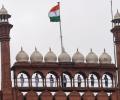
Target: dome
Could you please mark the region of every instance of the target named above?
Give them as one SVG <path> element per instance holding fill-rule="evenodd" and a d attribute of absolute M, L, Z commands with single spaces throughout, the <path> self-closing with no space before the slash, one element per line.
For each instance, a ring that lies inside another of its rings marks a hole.
<path fill-rule="evenodd" d="M 8 14 L 7 10 L 5 9 L 3 5 L 2 4 L 2 8 L 0 10 L 0 14 Z"/>
<path fill-rule="evenodd" d="M 104 52 L 100 55 L 99 60 L 100 63 L 107 64 L 111 64 L 111 60 L 112 60 L 110 55 L 107 53 L 106 52 L 104 48 Z"/>
<path fill-rule="evenodd" d="M 76 53 L 73 54 L 72 58 L 72 62 L 79 63 L 80 62 L 84 62 L 84 58 L 83 54 L 80 53 L 78 49 L 77 49 Z"/>
<path fill-rule="evenodd" d="M 51 51 L 51 48 L 50 48 L 48 53 L 45 55 L 44 60 L 46 62 L 56 62 L 57 61 L 57 57 L 53 51 Z"/>
<path fill-rule="evenodd" d="M 35 48 L 35 51 L 31 54 L 30 58 L 31 62 L 42 62 L 43 61 L 43 57 L 41 53 L 38 51 L 37 52 L 37 48 Z"/>
<path fill-rule="evenodd" d="M 120 14 L 118 10 L 117 11 L 117 12 L 114 17 L 114 19 L 120 19 Z"/>
<path fill-rule="evenodd" d="M 71 62 L 71 58 L 69 54 L 64 50 L 65 51 L 62 51 L 60 55 L 58 57 L 58 61 L 61 62 Z"/>
<path fill-rule="evenodd" d="M 29 57 L 25 51 L 24 52 L 22 48 L 21 47 L 21 51 L 19 51 L 16 57 L 16 61 L 19 62 L 28 62 L 29 58 Z"/>
<path fill-rule="evenodd" d="M 86 57 L 86 62 L 89 63 L 98 63 L 98 57 L 92 50 L 92 48 L 89 54 L 88 52 L 88 55 Z"/>

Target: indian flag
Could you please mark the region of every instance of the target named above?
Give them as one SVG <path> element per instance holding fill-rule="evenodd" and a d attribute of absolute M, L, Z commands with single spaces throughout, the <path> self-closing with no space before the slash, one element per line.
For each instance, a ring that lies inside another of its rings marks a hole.
<path fill-rule="evenodd" d="M 60 9 L 59 2 L 56 6 L 52 7 L 50 11 L 49 12 L 48 16 L 49 16 L 51 22 L 60 22 Z"/>

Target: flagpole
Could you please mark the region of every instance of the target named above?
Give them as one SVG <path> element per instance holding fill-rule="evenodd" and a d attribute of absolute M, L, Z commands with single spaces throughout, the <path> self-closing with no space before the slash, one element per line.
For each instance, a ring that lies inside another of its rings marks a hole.
<path fill-rule="evenodd" d="M 113 21 L 113 1 L 111 0 L 111 17 Z M 113 27 L 113 22 L 112 24 L 112 29 Z"/>
<path fill-rule="evenodd" d="M 117 64 L 116 55 L 116 48 L 114 43 L 113 45 L 114 47 L 114 56 L 115 66 Z M 113 1 L 111 0 L 111 15 L 112 21 L 114 19 L 113 16 Z M 113 35 L 113 44 L 114 42 L 115 39 Z M 112 29 L 113 27 L 113 22 L 112 24 Z"/>
<path fill-rule="evenodd" d="M 63 41 L 62 31 L 61 22 L 61 16 L 60 19 L 59 24 L 60 30 L 60 34 L 61 46 L 61 50 L 62 52 L 66 50 L 64 50 Z M 59 8 L 60 6 L 60 2 L 58 2 Z M 60 7 L 59 9 L 59 14 L 60 12 Z"/>

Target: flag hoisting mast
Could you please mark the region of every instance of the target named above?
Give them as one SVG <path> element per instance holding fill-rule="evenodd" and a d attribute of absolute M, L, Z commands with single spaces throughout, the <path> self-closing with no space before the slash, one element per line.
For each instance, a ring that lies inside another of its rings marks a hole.
<path fill-rule="evenodd" d="M 117 67 L 116 63 L 117 65 L 116 54 L 116 49 L 115 44 L 113 44 L 114 51 L 114 58 L 115 64 Z M 110 1 L 111 5 L 111 19 L 113 20 L 114 19 L 113 14 L 113 1 L 112 0 Z M 113 43 L 114 43 L 115 39 L 113 35 Z M 114 26 L 112 22 L 112 24 L 112 29 Z"/>
<path fill-rule="evenodd" d="M 111 17 L 113 21 L 113 1 L 111 0 Z M 112 29 L 113 27 L 113 22 L 112 24 Z"/>
<path fill-rule="evenodd" d="M 58 2 L 56 6 L 52 7 L 52 8 L 49 13 L 50 21 L 53 22 L 59 22 L 60 36 L 61 50 L 63 53 L 65 50 L 63 45 L 63 41 L 62 30 L 61 23 L 60 10 L 60 2 Z"/>
<path fill-rule="evenodd" d="M 61 15 L 60 18 L 59 24 L 60 30 L 60 34 L 61 46 L 61 51 L 64 52 L 65 50 L 64 51 L 63 40 L 62 32 L 61 21 Z M 58 2 L 58 3 L 59 9 L 60 7 L 60 2 Z M 60 9 L 59 10 L 59 15 L 60 13 Z"/>

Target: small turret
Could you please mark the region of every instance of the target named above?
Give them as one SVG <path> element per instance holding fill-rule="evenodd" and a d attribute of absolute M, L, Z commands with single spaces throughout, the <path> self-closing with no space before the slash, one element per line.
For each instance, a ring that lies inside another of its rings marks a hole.
<path fill-rule="evenodd" d="M 9 15 L 7 11 L 2 4 L 2 8 L 0 10 L 0 22 L 8 22 L 8 19 L 12 16 L 10 15 Z"/>
<path fill-rule="evenodd" d="M 115 25 L 113 26 L 120 26 L 120 14 L 118 10 L 117 11 L 115 15 L 113 21 L 112 19 L 112 23 Z"/>

